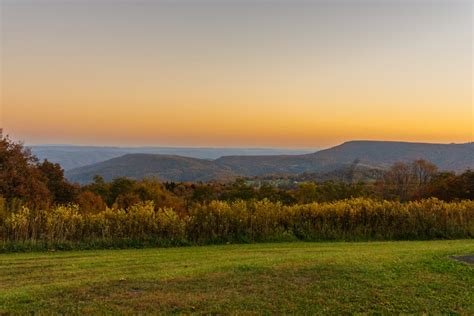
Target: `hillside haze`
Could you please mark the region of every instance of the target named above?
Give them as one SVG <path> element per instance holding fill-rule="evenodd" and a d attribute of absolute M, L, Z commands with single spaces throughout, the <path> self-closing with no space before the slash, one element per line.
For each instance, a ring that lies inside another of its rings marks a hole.
<path fill-rule="evenodd" d="M 41 145 L 37 146 L 30 146 L 32 153 L 41 160 L 46 159 L 51 162 L 58 163 L 66 170 L 82 167 L 130 154 L 146 154 L 177 155 L 187 157 L 211 160 L 224 156 L 231 155 L 269 155 L 292 154 L 302 154 L 314 152 L 316 149 L 303 149 L 257 148 L 233 148 L 179 147 L 110 147 L 88 146 L 56 145 Z"/>
<path fill-rule="evenodd" d="M 469 169 L 474 169 L 474 143 L 458 144 L 438 144 L 374 141 L 351 141 L 328 149 L 309 154 L 291 155 L 264 155 L 246 156 L 240 155 L 226 156 L 213 160 L 200 159 L 173 155 L 139 154 L 128 154 L 102 162 L 70 170 L 65 173 L 68 179 L 74 182 L 87 183 L 91 181 L 95 175 L 102 175 L 107 181 L 119 177 L 126 177 L 137 179 L 148 177 L 156 177 L 164 181 L 199 181 L 226 180 L 241 176 L 259 176 L 273 174 L 299 174 L 305 172 L 330 172 L 350 165 L 356 160 L 364 167 L 382 169 L 388 168 L 393 163 L 399 161 L 412 161 L 418 159 L 428 160 L 435 164 L 442 170 L 459 172 Z"/>

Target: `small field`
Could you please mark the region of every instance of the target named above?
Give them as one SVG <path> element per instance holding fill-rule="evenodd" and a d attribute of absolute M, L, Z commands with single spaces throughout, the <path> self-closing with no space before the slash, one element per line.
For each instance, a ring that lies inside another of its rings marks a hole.
<path fill-rule="evenodd" d="M 27 312 L 34 311 L 75 313 L 102 312 L 227 313 L 231 312 L 248 313 L 385 312 L 474 314 L 474 266 L 452 260 L 449 256 L 474 254 L 474 240 L 451 241 L 340 243 L 290 243 L 214 246 L 165 249 L 110 250 L 71 252 L 12 254 L 0 254 L 0 312 Z"/>

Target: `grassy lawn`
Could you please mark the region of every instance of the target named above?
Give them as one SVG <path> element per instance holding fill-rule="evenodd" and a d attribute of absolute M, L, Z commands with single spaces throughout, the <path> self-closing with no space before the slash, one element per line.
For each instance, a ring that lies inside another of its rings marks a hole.
<path fill-rule="evenodd" d="M 450 241 L 342 243 L 292 243 L 214 246 L 165 249 L 113 250 L 49 253 L 0 254 L 0 313 L 9 311 L 22 312 L 32 311 L 53 312 L 144 312 L 191 313 L 257 313 L 378 312 L 449 313 L 474 314 L 474 266 L 450 260 L 450 255 L 474 254 L 474 240 Z"/>

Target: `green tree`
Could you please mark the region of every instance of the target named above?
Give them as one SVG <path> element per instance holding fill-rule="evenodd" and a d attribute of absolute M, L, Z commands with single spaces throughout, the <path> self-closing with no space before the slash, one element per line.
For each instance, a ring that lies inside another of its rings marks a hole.
<path fill-rule="evenodd" d="M 319 196 L 317 187 L 316 183 L 312 182 L 310 182 L 300 183 L 297 189 L 294 193 L 295 196 L 298 202 L 298 203 L 303 204 L 311 203 L 319 200 Z"/>
<path fill-rule="evenodd" d="M 49 162 L 48 160 L 44 160 L 44 162 L 40 163 L 38 167 L 45 177 L 47 187 L 50 192 L 52 201 L 57 204 L 64 204 L 71 203 L 75 201 L 78 194 L 79 188 L 71 184 L 65 179 L 64 175 L 64 171 L 59 164 Z"/>

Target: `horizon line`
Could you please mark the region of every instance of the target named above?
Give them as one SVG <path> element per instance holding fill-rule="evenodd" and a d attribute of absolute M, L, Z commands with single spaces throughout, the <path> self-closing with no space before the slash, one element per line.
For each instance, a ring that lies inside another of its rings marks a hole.
<path fill-rule="evenodd" d="M 162 148 L 185 149 L 252 149 L 256 150 L 260 149 L 291 150 L 319 150 L 334 147 L 353 142 L 370 142 L 401 143 L 420 144 L 443 145 L 455 145 L 474 144 L 474 140 L 465 142 L 438 142 L 416 141 L 390 140 L 385 140 L 377 139 L 373 140 L 369 139 L 354 139 L 341 142 L 328 146 L 306 147 L 289 147 L 257 146 L 216 146 L 208 145 L 210 146 L 174 145 L 131 145 L 127 144 L 121 145 L 103 144 L 105 145 L 91 144 L 76 144 L 72 143 L 68 144 L 54 143 L 50 143 L 30 144 L 23 142 L 24 146 L 29 147 L 59 147 L 63 146 L 74 147 L 84 147 L 107 148 Z"/>

